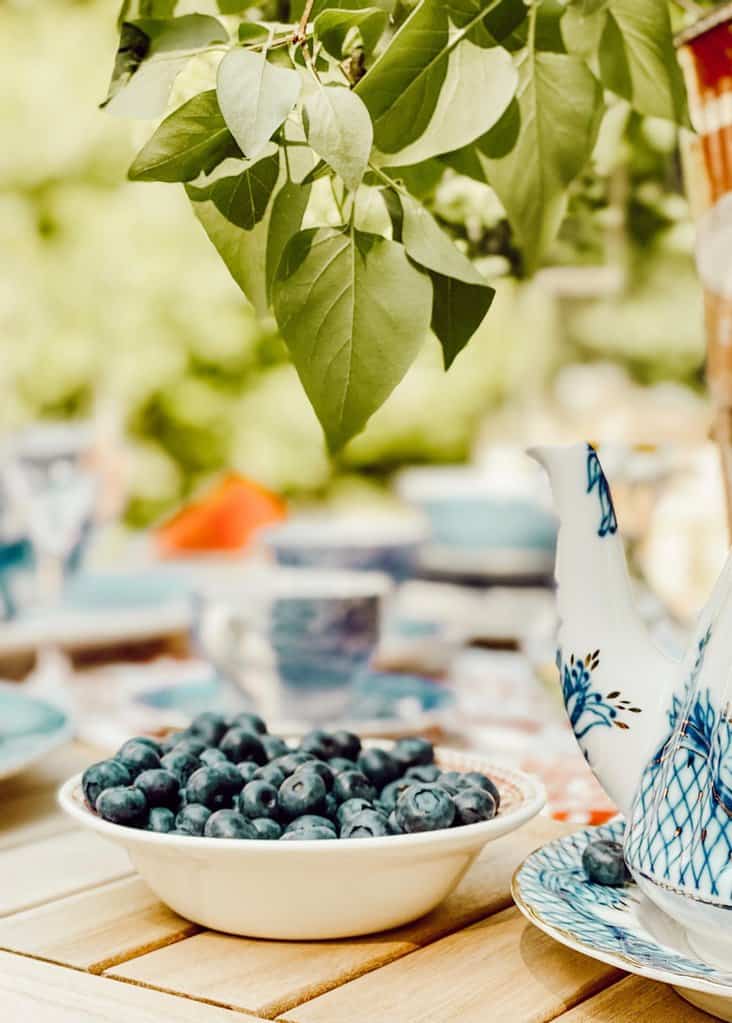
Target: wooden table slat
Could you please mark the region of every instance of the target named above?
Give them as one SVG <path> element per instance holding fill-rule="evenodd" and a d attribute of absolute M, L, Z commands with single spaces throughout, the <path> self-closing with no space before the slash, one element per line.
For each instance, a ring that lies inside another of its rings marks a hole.
<path fill-rule="evenodd" d="M 487 1017 L 505 1023 L 545 1023 L 619 978 L 619 971 L 561 946 L 527 922 L 516 909 L 509 909 L 418 951 L 379 970 L 340 987 L 287 1013 L 283 1018 L 294 1023 L 375 1023 L 485 1023 Z"/>
<path fill-rule="evenodd" d="M 3 1020 L 12 1021 L 28 1020 L 34 1023 L 162 1023 L 244 1023 L 252 1018 L 239 1013 L 119 982 L 0 951 L 0 1003 Z"/>
<path fill-rule="evenodd" d="M 100 972 L 109 966 L 195 934 L 200 928 L 175 914 L 157 899 L 145 883 L 137 876 L 115 882 L 0 919 L 0 948 L 47 959 L 94 972 Z"/>
<path fill-rule="evenodd" d="M 278 1016 L 299 1003 L 317 996 L 510 905 L 509 882 L 518 860 L 551 836 L 556 836 L 562 829 L 554 822 L 538 819 L 516 833 L 489 845 L 454 893 L 432 913 L 410 925 L 383 934 L 340 941 L 288 943 L 247 940 L 207 932 L 120 965 L 109 971 L 116 976 L 194 997 L 214 1000 L 268 1017 Z M 102 890 L 97 897 L 105 898 Z"/>
<path fill-rule="evenodd" d="M 555 1023 L 710 1023 L 710 1016 L 686 1003 L 668 986 L 638 977 L 630 977 L 610 987 L 558 1018 Z"/>
<path fill-rule="evenodd" d="M 0 816 L 0 851 L 16 846 L 32 842 L 73 829 L 73 823 L 57 804 L 56 789 L 52 788 L 15 796 L 0 801 L 2 812 Z"/>
<path fill-rule="evenodd" d="M 71 831 L 32 843 L 11 848 L 3 852 L 0 864 L 0 917 L 126 876 L 133 872 L 125 850 L 91 833 L 78 831 Z"/>

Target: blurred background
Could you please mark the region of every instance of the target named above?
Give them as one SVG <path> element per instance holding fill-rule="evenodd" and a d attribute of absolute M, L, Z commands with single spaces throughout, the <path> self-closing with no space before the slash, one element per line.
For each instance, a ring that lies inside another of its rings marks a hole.
<path fill-rule="evenodd" d="M 502 210 L 490 189 L 449 169 L 439 181 L 424 181 L 426 202 L 497 287 L 497 297 L 483 327 L 446 376 L 437 342 L 429 338 L 417 363 L 365 431 L 333 462 L 274 325 L 258 322 L 193 216 L 182 188 L 125 181 L 126 168 L 150 129 L 107 117 L 95 104 L 105 94 L 116 37 L 117 0 L 2 0 L 0 14 L 0 433 L 8 442 L 39 421 L 80 423 L 94 432 L 94 472 L 104 483 L 90 524 L 53 552 L 42 523 L 28 526 L 34 479 L 15 480 L 25 500 L 5 503 L 5 541 L 35 536 L 36 571 L 50 553 L 67 561 L 78 614 L 105 603 L 105 573 L 157 561 L 213 547 L 222 519 L 248 508 L 228 547 L 247 541 L 251 522 L 279 518 L 326 502 L 331 509 L 389 514 L 404 499 L 430 519 L 430 495 L 462 491 L 455 477 L 406 476 L 395 491 L 394 476 L 406 467 L 471 463 L 488 492 L 510 490 L 528 471 L 517 452 L 527 443 L 587 438 L 603 441 L 635 575 L 651 618 L 682 634 L 715 579 L 727 548 L 723 489 L 716 450 L 708 440 L 711 413 L 703 382 L 704 342 L 702 295 L 694 267 L 694 228 L 684 190 L 677 130 L 669 123 L 640 117 L 619 100 L 604 120 L 591 170 L 575 183 L 567 221 L 544 269 L 526 281 Z M 460 637 L 463 711 L 472 716 L 476 687 L 494 706 L 499 692 L 524 693 L 511 713 L 531 735 L 538 691 L 556 711 L 551 678 L 551 561 L 515 571 L 493 564 L 471 579 L 450 537 L 435 545 L 434 557 L 421 563 L 421 581 L 461 587 L 471 628 Z M 29 575 L 7 587 L 6 623 L 0 626 L 0 673 L 24 678 L 39 652 L 69 635 L 64 630 L 38 639 L 38 620 L 22 610 L 33 605 Z M 421 589 L 402 591 L 401 638 L 455 626 L 454 591 Z M 431 666 L 403 645 L 384 659 L 433 676 L 446 673 L 444 649 Z M 165 654 L 186 655 L 189 620 L 171 615 Z M 107 663 L 125 663 L 141 649 L 126 636 Z M 160 584 L 147 575 L 147 603 L 165 604 Z M 549 507 L 540 483 L 531 479 L 537 503 Z M 93 652 L 74 661 L 95 667 L 100 658 Z M 482 690 L 475 680 L 491 676 L 498 688 Z M 497 742 L 490 720 L 480 741 Z M 53 565 L 46 565 L 45 586 L 54 587 Z"/>

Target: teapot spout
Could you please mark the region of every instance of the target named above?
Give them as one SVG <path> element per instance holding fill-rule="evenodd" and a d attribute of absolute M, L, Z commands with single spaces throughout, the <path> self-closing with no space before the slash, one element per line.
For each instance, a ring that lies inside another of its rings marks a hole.
<path fill-rule="evenodd" d="M 646 762 L 664 726 L 664 711 L 673 683 L 674 665 L 653 644 L 635 606 L 610 489 L 595 449 L 587 443 L 564 447 L 539 447 L 528 451 L 548 472 L 560 523 L 556 560 L 557 599 L 559 620 L 557 661 L 566 710 L 580 748 L 605 790 L 623 813 L 628 814 Z"/>

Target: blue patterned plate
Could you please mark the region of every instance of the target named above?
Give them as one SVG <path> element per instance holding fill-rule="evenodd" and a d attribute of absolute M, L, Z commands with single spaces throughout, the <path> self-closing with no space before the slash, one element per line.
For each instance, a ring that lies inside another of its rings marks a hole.
<path fill-rule="evenodd" d="M 69 740 L 73 732 L 71 719 L 64 711 L 23 691 L 20 685 L 0 682 L 0 779 L 4 779 L 25 769 L 44 756 L 51 750 Z"/>
<path fill-rule="evenodd" d="M 577 951 L 631 973 L 671 984 L 684 999 L 721 1019 L 732 1021 L 732 971 L 723 971 L 700 960 L 689 947 L 682 928 L 646 899 L 635 884 L 614 888 L 593 884 L 587 880 L 581 864 L 582 853 L 589 841 L 604 837 L 622 842 L 625 826 L 623 821 L 617 820 L 601 828 L 589 828 L 551 842 L 531 854 L 516 871 L 512 885 L 512 895 L 518 907 L 528 920 L 559 942 Z"/>

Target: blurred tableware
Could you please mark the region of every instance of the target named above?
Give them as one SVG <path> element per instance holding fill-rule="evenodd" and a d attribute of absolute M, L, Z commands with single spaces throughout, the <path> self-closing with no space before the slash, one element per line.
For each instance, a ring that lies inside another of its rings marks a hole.
<path fill-rule="evenodd" d="M 26 769 L 53 749 L 69 740 L 74 732 L 70 716 L 62 709 L 25 691 L 20 684 L 0 682 L 0 780 Z"/>
<path fill-rule="evenodd" d="M 420 559 L 421 568 L 438 576 L 474 579 L 515 577 L 530 578 L 543 577 L 551 571 L 556 539 L 556 520 L 543 497 L 541 480 L 536 473 L 490 472 L 486 469 L 463 466 L 406 469 L 397 476 L 396 489 L 402 498 L 425 514 L 430 524 L 431 538 Z"/>
<path fill-rule="evenodd" d="M 404 924 L 432 910 L 452 891 L 487 843 L 520 827 L 538 813 L 545 801 L 542 784 L 526 775 L 497 766 L 481 757 L 438 748 L 435 761 L 445 770 L 482 771 L 494 779 L 501 793 L 501 810 L 492 820 L 439 831 L 363 839 L 282 842 L 258 840 L 226 840 L 162 834 L 112 824 L 96 816 L 82 802 L 79 774 L 65 783 L 59 797 L 63 808 L 78 824 L 124 846 L 142 877 L 166 904 L 183 916 L 207 927 L 231 933 L 271 939 L 320 940 L 374 932 Z"/>
<path fill-rule="evenodd" d="M 624 823 L 620 819 L 603 827 L 586 829 L 550 842 L 530 855 L 515 872 L 512 885 L 512 895 L 519 909 L 528 920 L 562 945 L 623 971 L 671 985 L 683 999 L 723 1020 L 732 1020 L 732 974 L 726 969 L 713 966 L 703 960 L 690 948 L 681 926 L 663 913 L 631 882 L 619 887 L 604 886 L 588 881 L 582 863 L 582 855 L 588 843 L 600 840 L 624 842 Z"/>
<path fill-rule="evenodd" d="M 217 551 L 242 551 L 260 528 L 283 519 L 286 513 L 284 501 L 254 481 L 235 474 L 228 474 L 206 492 L 184 506 L 154 532 L 158 553 L 164 557 L 179 557 Z"/>
<path fill-rule="evenodd" d="M 94 438 L 93 423 L 44 422 L 33 425 L 18 433 L 10 442 L 5 456 L 4 479 L 6 488 L 12 502 L 23 515 L 23 524 L 32 545 L 37 574 L 37 601 L 45 610 L 60 601 L 66 567 L 77 568 L 83 541 L 89 535 L 97 490 L 97 478 L 90 461 Z"/>
<path fill-rule="evenodd" d="M 236 584 L 205 587 L 198 594 L 195 634 L 201 649 L 225 679 L 230 679 L 251 698 L 265 716 L 318 722 L 340 718 L 351 699 L 351 687 L 359 672 L 366 668 L 379 641 L 382 604 L 391 587 L 388 577 L 379 573 L 320 572 L 303 569 L 250 570 Z"/>
<path fill-rule="evenodd" d="M 428 538 L 429 528 L 425 519 L 415 515 L 394 514 L 330 515 L 324 513 L 296 517 L 280 525 L 264 529 L 261 534 L 262 544 L 278 564 L 285 566 L 327 569 L 380 571 L 400 580 L 413 574 L 420 548 Z"/>

